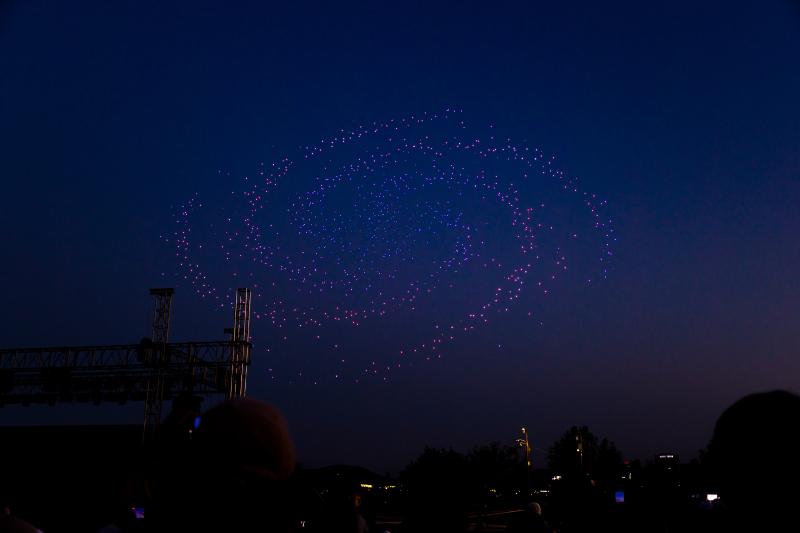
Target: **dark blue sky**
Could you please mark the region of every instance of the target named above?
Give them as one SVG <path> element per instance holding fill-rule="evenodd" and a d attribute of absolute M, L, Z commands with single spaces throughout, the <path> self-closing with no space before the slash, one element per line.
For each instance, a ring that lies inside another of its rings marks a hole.
<path fill-rule="evenodd" d="M 534 331 L 512 321 L 491 326 L 439 363 L 398 373 L 387 383 L 304 385 L 272 384 L 263 378 L 267 355 L 257 352 L 250 387 L 254 395 L 279 405 L 289 418 L 303 462 L 314 465 L 348 461 L 381 470 L 397 470 L 427 444 L 460 448 L 494 440 L 512 441 L 519 425 L 528 424 L 536 447 L 545 448 L 571 424 L 584 424 L 616 441 L 627 457 L 645 457 L 662 450 L 674 450 L 689 458 L 706 443 L 717 414 L 737 397 L 756 390 L 797 387 L 800 376 L 800 245 L 800 8 L 796 2 L 592 2 L 303 4 L 186 2 L 177 7 L 158 2 L 88 2 L 72 5 L 33 1 L 4 3 L 0 9 L 0 291 L 0 343 L 5 346 L 134 342 L 148 332 L 150 304 L 147 287 L 176 284 L 169 271 L 171 250 L 160 237 L 173 231 L 173 207 L 219 184 L 219 169 L 238 181 L 263 162 L 345 128 L 450 107 L 463 109 L 471 124 L 490 124 L 551 154 L 588 189 L 604 194 L 619 238 L 610 279 L 589 287 L 565 283 L 555 291 Z M 177 286 L 173 339 L 219 338 L 230 313 L 209 308 L 187 287 Z M 118 412 L 92 408 L 1 410 L 0 423 L 139 421 L 140 411 L 136 406 Z M 504 349 L 486 352 L 499 341 Z"/>

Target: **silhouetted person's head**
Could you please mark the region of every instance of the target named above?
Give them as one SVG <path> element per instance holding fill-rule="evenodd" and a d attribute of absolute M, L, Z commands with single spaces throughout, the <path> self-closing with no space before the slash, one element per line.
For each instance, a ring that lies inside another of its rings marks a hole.
<path fill-rule="evenodd" d="M 203 415 L 185 456 L 179 460 L 183 464 L 170 475 L 178 478 L 170 486 L 169 493 L 160 495 L 164 523 L 160 528 L 165 530 L 220 531 L 261 530 L 279 532 L 288 530 L 291 517 L 291 492 L 286 484 L 295 467 L 295 454 L 286 423 L 277 408 L 255 400 L 241 399 L 226 401 L 212 408 Z"/>
<path fill-rule="evenodd" d="M 779 525 L 792 515 L 796 516 L 796 507 L 800 502 L 800 397 L 784 391 L 774 391 L 746 396 L 729 407 L 718 419 L 709 448 L 709 459 L 720 486 L 720 494 L 724 505 L 740 523 L 751 523 Z M 792 520 L 791 531 L 800 526 L 796 520 Z"/>
<path fill-rule="evenodd" d="M 525 510 L 531 514 L 542 515 L 542 509 L 540 504 L 536 502 L 531 502 L 526 505 Z"/>
<path fill-rule="evenodd" d="M 281 414 L 275 407 L 256 400 L 248 399 L 239 399 L 224 402 L 212 408 L 202 416 L 199 426 L 193 436 L 199 450 L 206 455 L 206 461 L 210 461 L 218 475 L 241 479 L 272 480 L 285 480 L 293 473 L 295 466 L 295 455 L 287 426 Z"/>
<path fill-rule="evenodd" d="M 18 518 L 13 516 L 11 498 L 0 492 L 0 532 L 5 533 L 37 533 L 40 531 L 27 522 Z"/>

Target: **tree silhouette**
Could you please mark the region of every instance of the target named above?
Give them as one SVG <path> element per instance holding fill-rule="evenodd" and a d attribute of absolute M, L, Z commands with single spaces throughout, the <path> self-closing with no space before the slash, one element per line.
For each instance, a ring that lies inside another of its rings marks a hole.
<path fill-rule="evenodd" d="M 437 449 L 426 447 L 422 454 L 401 473 L 400 480 L 405 492 L 405 506 L 403 532 L 422 531 L 436 531 L 445 533 L 465 530 L 467 523 L 467 513 L 470 497 L 474 493 L 475 485 L 470 476 L 466 458 L 461 454 L 453 450 Z"/>
<path fill-rule="evenodd" d="M 472 478 L 477 483 L 483 497 L 489 489 L 496 489 L 500 495 L 509 495 L 515 490 L 523 489 L 525 485 L 525 464 L 519 447 L 504 445 L 498 442 L 493 442 L 488 445 L 477 446 L 466 456 Z"/>
<path fill-rule="evenodd" d="M 548 464 L 554 474 L 569 478 L 587 477 L 597 483 L 604 485 L 609 484 L 621 474 L 622 464 L 622 456 L 613 443 L 605 438 L 599 439 L 591 432 L 587 426 L 573 426 L 557 441 L 549 448 L 548 459 Z"/>

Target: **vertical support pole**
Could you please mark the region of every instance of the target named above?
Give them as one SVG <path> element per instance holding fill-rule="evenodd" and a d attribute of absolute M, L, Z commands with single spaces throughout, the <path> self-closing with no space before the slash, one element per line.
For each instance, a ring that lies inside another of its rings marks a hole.
<path fill-rule="evenodd" d="M 172 299 L 174 292 L 174 288 L 156 288 L 150 289 L 150 293 L 154 298 L 154 305 L 152 329 L 152 339 L 153 343 L 152 358 L 149 362 L 151 372 L 147 382 L 147 386 L 145 402 L 145 412 L 143 428 L 143 443 L 151 440 L 161 420 L 162 407 L 164 395 L 164 368 L 167 357 L 167 345 L 169 338 L 172 303 Z"/>
<path fill-rule="evenodd" d="M 251 353 L 250 332 L 251 300 L 251 291 L 246 288 L 237 288 L 234 309 L 234 325 L 232 329 L 230 366 L 229 370 L 230 376 L 227 398 L 237 398 L 246 396 L 246 389 L 247 369 L 250 363 Z"/>
<path fill-rule="evenodd" d="M 531 458 L 531 449 L 527 427 L 522 427 L 521 431 L 524 437 L 516 440 L 517 444 L 524 449 L 525 455 L 526 484 L 527 491 L 527 495 L 531 496 L 531 477 L 530 475 L 532 463 Z"/>

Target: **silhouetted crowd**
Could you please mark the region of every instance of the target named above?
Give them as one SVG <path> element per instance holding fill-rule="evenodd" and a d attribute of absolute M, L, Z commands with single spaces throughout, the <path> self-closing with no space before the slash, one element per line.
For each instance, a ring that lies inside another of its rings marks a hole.
<path fill-rule="evenodd" d="M 443 491 L 439 482 L 422 480 L 409 487 L 396 522 L 379 521 L 364 492 L 346 481 L 321 493 L 297 475 L 295 452 L 285 420 L 276 408 L 252 399 L 225 401 L 199 416 L 198 405 L 189 399 L 177 399 L 161 430 L 136 498 L 126 493 L 117 498 L 118 504 L 104 510 L 103 523 L 88 531 L 111 533 L 198 531 L 228 531 L 366 533 L 460 533 L 468 531 L 507 531 L 511 533 L 558 533 L 610 531 L 635 532 L 757 532 L 800 531 L 800 524 L 794 506 L 800 504 L 800 438 L 800 397 L 782 390 L 745 396 L 724 411 L 718 419 L 708 448 L 707 465 L 720 499 L 697 506 L 664 491 L 636 505 L 619 505 L 587 477 L 568 480 L 559 491 L 533 499 L 529 494 L 517 507 L 490 520 L 485 510 L 472 508 L 456 491 Z M 0 469 L 0 532 L 32 533 L 38 531 L 17 508 L 15 488 L 4 480 Z M 58 518 L 47 520 L 53 531 L 73 531 L 69 516 L 63 515 L 63 527 Z"/>

